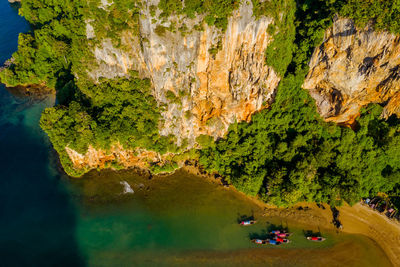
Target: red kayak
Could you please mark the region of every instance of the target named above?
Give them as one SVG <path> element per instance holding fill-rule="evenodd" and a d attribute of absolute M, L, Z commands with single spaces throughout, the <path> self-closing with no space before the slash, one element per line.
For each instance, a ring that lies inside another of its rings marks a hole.
<path fill-rule="evenodd" d="M 316 242 L 321 242 L 327 240 L 325 238 L 321 237 L 307 237 L 308 240 Z"/>
<path fill-rule="evenodd" d="M 288 243 L 291 241 L 288 239 L 278 237 L 274 239 L 276 240 L 276 241 L 280 243 Z"/>

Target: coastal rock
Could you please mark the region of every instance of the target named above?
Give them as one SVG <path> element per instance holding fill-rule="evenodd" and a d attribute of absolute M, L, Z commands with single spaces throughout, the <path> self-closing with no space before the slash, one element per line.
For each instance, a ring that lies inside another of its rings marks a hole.
<path fill-rule="evenodd" d="M 158 0 L 150 0 L 144 2 L 140 19 L 140 35 L 136 36 L 128 30 L 121 33 L 121 47 L 117 47 L 108 39 L 100 40 L 100 44 L 93 50 L 99 67 L 90 71 L 89 76 L 96 81 L 102 77 L 110 78 L 127 76 L 130 70 L 137 70 L 140 76 L 150 78 L 153 85 L 153 94 L 159 105 L 163 107 L 161 114 L 160 135 L 176 135 L 178 146 L 185 140 L 189 147 L 193 147 L 197 136 L 204 134 L 210 135 L 217 139 L 225 134 L 230 124 L 236 121 L 250 121 L 252 114 L 268 106 L 272 101 L 280 78 L 274 70 L 265 64 L 265 51 L 272 38 L 267 32 L 268 26 L 273 23 L 273 19 L 268 17 L 254 18 L 252 1 L 244 1 L 229 19 L 226 31 L 202 23 L 203 17 L 198 15 L 194 20 L 183 16 L 171 16 L 166 20 L 158 20 L 161 11 L 157 10 L 155 16 L 151 16 L 150 7 L 158 5 Z M 88 25 L 88 38 L 93 38 Z M 202 25 L 202 32 L 195 28 Z M 179 30 L 170 30 L 172 25 Z"/>
<path fill-rule="evenodd" d="M 151 151 L 147 151 L 142 149 L 132 150 L 127 150 L 123 148 L 120 144 L 116 144 L 111 147 L 110 151 L 105 151 L 100 149 L 96 149 L 90 146 L 85 154 L 81 154 L 74 150 L 66 146 L 67 153 L 73 164 L 74 168 L 79 169 L 85 168 L 88 169 L 94 169 L 98 168 L 102 169 L 112 162 L 116 162 L 125 168 L 133 167 L 137 167 L 145 169 L 149 167 L 150 162 L 154 163 L 161 162 L 160 155 L 155 152 Z"/>
<path fill-rule="evenodd" d="M 328 121 L 344 124 L 352 124 L 359 114 L 361 108 L 370 103 L 377 103 L 385 105 L 382 116 L 386 118 L 393 114 L 400 116 L 400 37 L 387 32 L 375 32 L 370 24 L 363 29 L 357 28 L 351 19 L 335 18 L 333 26 L 326 31 L 323 43 L 316 48 L 309 64 L 310 69 L 303 86 L 311 95 L 315 99 L 319 114 Z"/>

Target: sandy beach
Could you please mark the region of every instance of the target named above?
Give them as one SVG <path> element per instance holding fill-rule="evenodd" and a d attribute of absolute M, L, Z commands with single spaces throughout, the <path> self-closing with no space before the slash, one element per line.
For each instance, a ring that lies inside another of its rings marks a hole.
<path fill-rule="evenodd" d="M 360 204 L 357 204 L 352 207 L 347 205 L 340 208 L 340 219 L 344 227 L 343 231 L 350 233 L 359 233 L 367 236 L 377 242 L 380 247 L 384 250 L 394 266 L 400 266 L 400 224 L 387 218 L 387 217 L 367 207 Z"/>
<path fill-rule="evenodd" d="M 329 229 L 341 232 L 355 234 L 360 234 L 368 237 L 377 243 L 384 251 L 390 260 L 393 266 L 400 266 L 400 224 L 387 218 L 385 215 L 373 210 L 368 207 L 358 203 L 353 206 L 345 205 L 338 208 L 340 214 L 339 219 L 343 226 L 343 230 L 337 230 L 332 223 L 332 212 L 327 204 L 324 205 L 325 209 L 319 208 L 315 203 L 299 203 L 293 207 L 285 209 L 266 206 L 264 216 L 285 218 L 290 221 L 295 221 L 305 225 L 316 227 L 319 229 Z M 260 206 L 264 204 L 259 202 Z"/>
<path fill-rule="evenodd" d="M 389 219 L 385 215 L 359 203 L 352 206 L 345 204 L 341 207 L 338 207 L 339 213 L 339 221 L 343 224 L 343 229 L 337 230 L 332 223 L 332 212 L 328 204 L 323 204 L 324 209 L 319 207 L 314 203 L 299 203 L 292 207 L 288 208 L 278 208 L 267 204 L 256 198 L 246 196 L 245 194 L 238 192 L 231 186 L 226 190 L 232 190 L 253 202 L 265 212 L 256 215 L 264 217 L 270 217 L 281 218 L 285 220 L 311 227 L 315 230 L 322 229 L 327 229 L 346 233 L 363 235 L 375 241 L 383 250 L 391 262 L 393 266 L 400 266 L 400 223 Z M 198 169 L 191 166 L 186 166 L 182 169 L 192 174 L 201 176 L 214 183 L 220 181 L 214 179 L 213 175 L 206 175 L 198 171 Z M 344 246 L 340 245 L 335 249 L 339 252 Z"/>
<path fill-rule="evenodd" d="M 90 258 L 94 266 L 105 266 L 111 262 L 134 262 L 139 265 L 145 262 L 153 266 L 242 266 L 333 266 L 399 266 L 400 244 L 400 225 L 388 219 L 383 215 L 359 204 L 352 206 L 339 207 L 339 219 L 343 225 L 343 230 L 337 230 L 332 223 L 332 212 L 328 204 L 319 207 L 314 203 L 301 203 L 289 208 L 278 208 L 267 204 L 254 197 L 249 197 L 231 187 L 224 186 L 220 179 L 215 179 L 213 175 L 196 174 L 196 169 L 183 168 L 172 174 L 151 176 L 131 171 L 114 171 L 90 172 L 84 179 L 74 180 L 74 184 L 80 184 L 85 205 L 101 207 L 105 203 L 123 203 L 131 198 L 136 199 L 132 203 L 132 207 L 141 206 L 152 213 L 172 221 L 167 224 L 176 225 L 176 234 L 166 240 L 166 244 L 183 242 L 185 247 L 198 241 L 207 243 L 201 248 L 190 250 L 171 249 L 166 253 L 150 245 L 152 249 L 140 251 L 131 250 L 111 252 L 104 250 L 94 253 Z M 259 234 L 273 226 L 279 227 L 288 227 L 289 231 L 294 232 L 292 245 L 275 247 L 250 245 L 249 233 Z M 319 244 L 305 242 L 303 234 L 308 231 L 321 232 L 322 236 L 327 237 L 327 241 Z M 257 222 L 255 226 L 244 228 L 238 227 L 236 221 L 240 215 L 253 215 Z M 123 196 L 115 192 L 124 191 L 121 181 L 130 184 L 135 193 Z M 130 208 L 122 212 L 123 216 L 133 213 Z M 147 224 L 142 229 L 152 232 L 153 227 L 149 230 Z M 173 238 L 182 235 L 186 237 L 182 240 Z M 136 228 L 140 226 L 140 221 L 137 221 Z M 155 227 L 160 224 L 153 221 Z M 194 222 L 188 222 L 194 217 Z M 164 231 L 170 231 L 170 226 Z"/>

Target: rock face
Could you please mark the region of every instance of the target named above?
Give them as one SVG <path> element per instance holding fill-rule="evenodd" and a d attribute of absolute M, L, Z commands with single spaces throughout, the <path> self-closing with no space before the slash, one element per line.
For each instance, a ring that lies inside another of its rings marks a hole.
<path fill-rule="evenodd" d="M 158 154 L 152 151 L 140 150 L 127 150 L 123 148 L 120 144 L 115 144 L 108 152 L 100 149 L 98 150 L 90 146 L 85 154 L 81 154 L 72 149 L 66 147 L 67 153 L 76 169 L 80 169 L 84 168 L 89 169 L 101 168 L 105 168 L 107 164 L 116 161 L 121 165 L 126 168 L 133 167 L 137 167 L 145 169 L 149 167 L 150 162 L 159 162 L 161 161 Z"/>
<path fill-rule="evenodd" d="M 323 43 L 316 48 L 309 64 L 310 70 L 304 83 L 303 87 L 309 91 L 311 95 L 316 101 L 319 113 L 328 121 L 346 124 L 352 124 L 358 115 L 361 108 L 370 103 L 386 104 L 382 116 L 387 117 L 393 114 L 400 116 L 400 37 L 386 32 L 374 32 L 371 26 L 359 30 L 350 19 L 336 18 L 331 28 L 326 31 Z"/>
<path fill-rule="evenodd" d="M 223 32 L 217 28 L 203 25 L 204 31 L 197 31 L 195 25 L 200 25 L 203 18 L 199 16 L 194 19 L 172 15 L 167 21 L 158 21 L 160 10 L 152 18 L 150 7 L 158 4 L 158 0 L 145 1 L 140 22 L 140 36 L 135 36 L 128 31 L 121 33 L 121 47 L 117 48 L 110 40 L 106 39 L 101 41 L 94 51 L 99 67 L 88 74 L 94 81 L 102 77 L 110 78 L 128 75 L 129 70 L 137 70 L 141 76 L 150 78 L 154 88 L 153 94 L 162 109 L 162 122 L 160 126 L 161 135 L 175 135 L 179 146 L 185 139 L 190 147 L 194 145 L 196 137 L 203 134 L 211 135 L 215 138 L 222 137 L 227 131 L 229 125 L 235 121 L 249 121 L 252 114 L 266 107 L 272 100 L 280 79 L 271 67 L 265 65 L 265 50 L 273 38 L 267 34 L 267 27 L 274 21 L 270 18 L 262 17 L 256 20 L 252 13 L 253 8 L 250 1 L 245 1 L 229 20 L 227 30 Z M 91 23 L 87 22 L 88 39 L 93 38 Z M 178 28 L 187 30 L 166 30 L 172 23 Z"/>

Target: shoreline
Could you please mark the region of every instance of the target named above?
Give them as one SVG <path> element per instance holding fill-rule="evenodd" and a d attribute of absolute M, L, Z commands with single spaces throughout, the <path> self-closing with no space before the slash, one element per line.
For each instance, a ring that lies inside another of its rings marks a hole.
<path fill-rule="evenodd" d="M 377 212 L 359 203 L 352 206 L 345 204 L 340 207 L 336 207 L 339 211 L 339 219 L 343 226 L 342 230 L 337 229 L 332 222 L 333 216 L 329 205 L 325 203 L 321 205 L 326 208 L 320 208 L 314 203 L 302 202 L 288 208 L 280 208 L 262 201 L 256 197 L 247 196 L 243 193 L 236 190 L 232 185 L 226 190 L 232 190 L 241 195 L 247 200 L 252 202 L 264 210 L 264 213 L 260 215 L 265 218 L 272 217 L 284 218 L 288 220 L 303 224 L 307 226 L 322 228 L 333 231 L 351 234 L 360 234 L 365 236 L 376 242 L 379 247 L 383 250 L 393 266 L 400 266 L 400 224 L 392 221 L 383 214 Z M 211 174 L 204 173 L 195 166 L 184 166 L 182 169 L 191 174 L 199 176 L 208 180 L 213 180 L 223 186 L 221 179 L 216 178 Z"/>
<path fill-rule="evenodd" d="M 186 165 L 170 173 L 166 173 L 154 175 L 145 170 L 138 168 L 131 168 L 121 172 L 132 172 L 147 179 L 151 180 L 159 178 L 164 179 L 181 172 L 201 178 L 208 182 L 215 184 L 223 190 L 230 190 L 239 196 L 243 201 L 250 202 L 259 208 L 254 215 L 262 220 L 267 220 L 271 218 L 278 218 L 283 221 L 303 226 L 310 229 L 340 233 L 356 234 L 360 234 L 375 242 L 381 249 L 393 266 L 400 266 L 400 225 L 390 220 L 383 215 L 375 211 L 363 206 L 359 203 L 351 207 L 346 204 L 341 207 L 336 207 L 339 211 L 339 219 L 343 226 L 343 230 L 339 230 L 331 223 L 333 218 L 330 206 L 325 203 L 319 207 L 314 203 L 302 202 L 288 208 L 280 208 L 263 202 L 256 197 L 248 196 L 237 190 L 232 186 L 225 186 L 223 181 L 218 175 L 206 173 L 194 165 Z"/>
<path fill-rule="evenodd" d="M 323 203 L 324 209 L 319 207 L 314 203 L 301 203 L 289 208 L 279 208 L 269 205 L 254 197 L 247 196 L 232 187 L 225 187 L 220 179 L 215 179 L 214 175 L 199 175 L 199 171 L 193 165 L 178 170 L 171 175 L 155 175 L 150 179 L 146 172 L 139 172 L 132 170 L 93 172 L 83 179 L 72 179 L 83 188 L 82 197 L 77 196 L 89 209 L 107 203 L 114 205 L 135 199 L 135 207 L 141 206 L 161 216 L 169 216 L 170 211 L 180 213 L 186 210 L 191 210 L 193 205 L 198 208 L 200 213 L 209 206 L 215 206 L 212 211 L 220 210 L 224 215 L 223 219 L 215 216 L 216 222 L 220 222 L 218 227 L 239 235 L 237 231 L 250 231 L 246 234 L 262 234 L 271 227 L 288 227 L 295 233 L 293 246 L 286 248 L 255 247 L 230 250 L 226 251 L 226 259 L 223 251 L 216 251 L 212 256 L 207 248 L 203 252 L 194 250 L 192 255 L 181 254 L 177 256 L 184 261 L 195 263 L 195 258 L 200 257 L 205 261 L 214 258 L 215 263 L 228 264 L 239 262 L 241 257 L 230 257 L 239 253 L 248 258 L 244 262 L 265 265 L 267 259 L 277 262 L 281 261 L 272 259 L 277 252 L 283 260 L 287 260 L 289 265 L 295 262 L 311 263 L 316 266 L 342 266 L 343 262 L 349 264 L 343 266 L 358 266 L 362 262 L 366 266 L 398 266 L 395 252 L 388 250 L 393 243 L 388 242 L 387 235 L 391 235 L 397 231 L 387 229 L 385 222 L 373 222 L 373 226 L 383 230 L 377 234 L 370 233 L 370 229 L 362 220 L 363 216 L 356 212 L 357 206 L 351 207 L 340 207 L 339 219 L 345 227 L 342 231 L 338 231 L 331 222 L 332 214 L 330 207 Z M 309 232 L 321 232 L 322 236 L 328 237 L 328 242 L 319 245 L 304 243 L 303 233 Z M 241 215 L 252 215 L 258 222 L 255 227 L 241 230 L 234 230 L 237 226 L 236 221 Z M 135 194 L 120 196 L 122 188 L 120 181 L 126 181 L 135 190 Z M 312 255 L 312 258 L 306 257 L 302 254 Z M 254 261 L 254 257 L 259 257 L 259 261 Z M 373 212 L 373 216 L 381 216 Z M 175 256 L 170 259 L 175 260 Z"/>
<path fill-rule="evenodd" d="M 367 236 L 373 240 L 380 246 L 391 261 L 394 266 L 400 266 L 400 225 L 390 220 L 383 215 L 358 203 L 352 207 L 346 205 L 339 208 L 340 214 L 340 219 L 344 226 L 343 231 L 349 233 L 357 233 Z"/>

